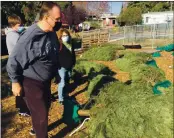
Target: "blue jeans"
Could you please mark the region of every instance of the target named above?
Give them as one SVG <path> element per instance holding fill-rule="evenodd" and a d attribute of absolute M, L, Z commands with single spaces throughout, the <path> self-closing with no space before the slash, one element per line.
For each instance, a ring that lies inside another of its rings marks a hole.
<path fill-rule="evenodd" d="M 59 84 L 58 87 L 58 98 L 59 102 L 62 102 L 64 99 L 64 97 L 67 93 L 67 86 L 69 83 L 71 76 L 71 69 L 69 69 L 69 70 L 62 67 L 60 68 L 62 69 L 58 70 L 59 75 L 61 79 Z"/>

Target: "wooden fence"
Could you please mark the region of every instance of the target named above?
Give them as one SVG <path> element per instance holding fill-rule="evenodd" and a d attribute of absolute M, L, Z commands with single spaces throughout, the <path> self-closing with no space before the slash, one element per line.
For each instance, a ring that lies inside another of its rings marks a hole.
<path fill-rule="evenodd" d="M 81 33 L 82 45 L 82 49 L 84 50 L 89 48 L 93 45 L 97 45 L 99 46 L 103 43 L 104 43 L 108 42 L 109 38 L 109 34 L 108 30 L 104 29 L 106 30 L 97 30 L 89 31 L 85 31 Z"/>

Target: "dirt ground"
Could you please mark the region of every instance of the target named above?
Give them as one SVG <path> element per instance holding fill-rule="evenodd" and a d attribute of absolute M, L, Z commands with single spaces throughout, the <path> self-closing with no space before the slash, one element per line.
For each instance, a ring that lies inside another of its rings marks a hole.
<path fill-rule="evenodd" d="M 12 96 L 2 99 L 1 104 L 2 102 L 2 129 L 1 133 L 3 138 L 11 138 L 9 137 L 18 138 L 33 138 L 36 136 L 31 136 L 29 135 L 29 131 L 31 128 L 31 118 L 29 117 L 23 117 L 19 116 L 17 111 L 15 108 L 15 97 L 13 96 Z M 69 137 L 66 135 L 74 129 L 75 128 L 71 128 L 71 126 L 66 126 L 68 125 L 64 124 L 62 120 L 61 120 L 63 112 L 63 106 L 60 104 L 59 104 L 57 100 L 53 101 L 52 102 L 49 113 L 49 137 L 52 138 L 56 137 L 56 138 L 60 137 L 61 138 L 66 137 L 64 138 Z M 79 104 L 83 104 L 86 103 L 87 99 L 86 100 L 85 96 L 83 92 L 75 97 L 77 101 Z M 73 91 L 69 94 L 72 96 L 78 92 L 82 90 L 87 86 L 87 82 L 85 82 L 79 86 Z M 52 93 L 53 95 L 57 95 L 57 84 L 53 83 L 51 87 Z M 77 135 L 76 138 L 78 138 Z"/>
<path fill-rule="evenodd" d="M 159 68 L 163 70 L 165 74 L 167 80 L 169 80 L 173 83 L 174 82 L 173 78 L 174 80 L 173 76 L 174 70 L 173 66 L 174 64 L 174 55 L 173 57 L 172 52 L 168 52 L 162 51 L 164 52 L 160 52 L 161 56 L 162 57 L 156 57 L 155 60 Z"/>
<path fill-rule="evenodd" d="M 15 108 L 15 96 L 11 96 L 1 100 L 2 106 L 2 137 L 6 138 L 10 137 L 17 138 L 31 138 L 35 136 L 29 136 L 29 131 L 31 128 L 31 118 L 29 117 L 23 117 L 19 116 L 17 111 Z M 64 137 L 66 138 L 70 132 L 73 128 L 68 127 L 67 125 L 62 122 L 61 121 L 62 116 L 63 112 L 63 106 L 59 104 L 56 99 L 56 101 L 53 101 L 49 112 L 49 124 L 50 128 L 49 135 L 50 138 L 57 137 L 63 138 Z M 76 100 L 80 105 L 85 104 L 88 100 L 85 95 L 85 89 L 88 85 L 88 82 L 84 80 L 85 81 L 82 80 L 81 84 L 78 86 L 73 90 L 71 92 L 69 95 L 71 96 L 75 95 Z M 125 72 L 120 71 L 118 68 L 116 68 L 113 62 L 97 61 L 97 62 L 105 65 L 109 67 L 112 71 L 116 73 L 115 77 L 114 75 L 113 77 L 123 82 L 125 82 L 130 79 L 129 78 L 129 74 Z M 53 95 L 57 95 L 57 89 L 58 85 L 54 83 L 52 83 L 51 87 L 52 93 Z M 9 84 L 9 80 L 6 73 L 6 75 L 2 76 L 3 80 L 3 82 L 5 82 Z M 78 133 L 73 136 L 76 138 L 78 138 Z"/>
<path fill-rule="evenodd" d="M 2 108 L 1 115 L 1 119 L 2 125 L 1 130 L 1 134 L 3 138 L 34 138 L 34 136 L 30 136 L 29 133 L 30 128 L 31 130 L 31 118 L 29 117 L 23 117 L 19 116 L 17 111 L 15 107 L 15 98 L 14 96 L 10 96 L 5 98 L 1 100 L 1 110 Z M 54 102 L 53 100 L 52 103 L 49 113 L 49 138 L 69 138 L 68 134 L 75 128 L 71 126 L 68 126 L 64 123 L 61 120 L 63 112 L 63 106 L 58 103 L 57 98 Z M 169 81 L 173 82 L 173 57 L 170 52 L 161 52 L 162 57 L 155 58 L 156 61 L 158 66 L 164 71 L 166 75 L 166 79 L 171 80 Z M 73 86 L 73 88 L 70 94 L 68 95 L 73 96 L 74 96 L 76 100 L 80 105 L 85 104 L 88 100 L 85 94 L 88 84 L 87 80 L 83 79 L 82 79 L 78 81 L 80 82 L 78 86 Z M 112 61 L 94 61 L 103 64 L 109 68 L 109 69 L 117 74 L 113 77 L 117 79 L 122 82 L 127 82 L 130 78 L 129 73 L 120 71 L 115 65 Z M 57 89 L 58 85 L 54 83 L 53 82 L 51 88 L 53 96 L 57 96 Z M 9 86 L 9 80 L 6 74 L 2 74 L 1 78 L 3 83 L 8 83 Z M 76 134 L 71 137 L 73 138 L 80 138 L 77 131 L 77 133 Z M 172 68 L 170 67 L 168 66 L 172 66 Z"/>

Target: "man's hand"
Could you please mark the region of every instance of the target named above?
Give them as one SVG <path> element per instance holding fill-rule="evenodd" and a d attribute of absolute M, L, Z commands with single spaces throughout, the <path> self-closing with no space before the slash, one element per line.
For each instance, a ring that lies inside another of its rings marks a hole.
<path fill-rule="evenodd" d="M 20 96 L 22 91 L 22 88 L 20 83 L 16 82 L 17 83 L 12 83 L 12 91 L 15 96 Z"/>

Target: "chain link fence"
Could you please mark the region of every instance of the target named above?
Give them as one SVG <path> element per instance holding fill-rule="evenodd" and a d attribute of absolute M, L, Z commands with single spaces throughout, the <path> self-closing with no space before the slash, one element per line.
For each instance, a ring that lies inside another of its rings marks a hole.
<path fill-rule="evenodd" d="M 173 22 L 165 24 L 160 24 L 142 25 L 137 25 L 131 26 L 117 27 L 108 29 L 109 35 L 109 42 L 116 42 L 123 45 L 132 45 L 139 44 L 143 47 L 148 48 L 156 48 L 157 46 L 161 46 L 166 44 L 173 43 L 173 35 L 174 27 Z"/>

